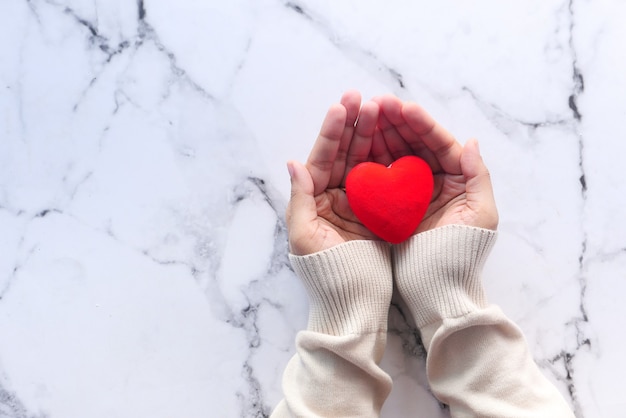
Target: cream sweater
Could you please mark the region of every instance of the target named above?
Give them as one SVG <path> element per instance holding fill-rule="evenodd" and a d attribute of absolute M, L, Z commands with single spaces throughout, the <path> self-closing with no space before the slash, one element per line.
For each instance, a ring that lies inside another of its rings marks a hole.
<path fill-rule="evenodd" d="M 307 330 L 300 332 L 296 339 L 296 354 L 287 365 L 283 378 L 284 398 L 274 411 L 271 417 L 377 417 L 392 385 L 390 378 L 378 365 L 385 348 L 388 310 L 394 282 L 410 309 L 427 351 L 427 375 L 433 393 L 441 401 L 449 405 L 452 417 L 575 417 L 560 394 L 541 373 L 532 358 L 522 333 L 498 308 L 487 304 L 479 276 L 496 236 L 495 231 L 452 225 L 422 233 L 397 246 L 371 241 L 353 241 L 308 256 L 290 256 L 293 267 L 305 284 L 310 300 L 310 312 Z"/>

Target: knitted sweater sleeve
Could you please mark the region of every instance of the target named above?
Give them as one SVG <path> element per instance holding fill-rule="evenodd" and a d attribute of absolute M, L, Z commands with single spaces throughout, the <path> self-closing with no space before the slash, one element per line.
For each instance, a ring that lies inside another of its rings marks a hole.
<path fill-rule="evenodd" d="M 427 352 L 427 374 L 432 391 L 439 400 L 449 405 L 452 417 L 575 417 L 558 391 L 543 375 L 533 360 L 520 329 L 506 317 L 500 309 L 487 303 L 479 276 L 486 258 L 492 247 L 496 236 L 495 231 L 455 225 L 450 225 L 419 234 L 394 248 L 395 279 L 399 291 L 409 307 L 422 336 Z"/>
<path fill-rule="evenodd" d="M 296 338 L 296 353 L 289 362 L 283 374 L 283 388 L 284 398 L 273 411 L 272 417 L 374 417 L 379 415 L 383 403 L 391 389 L 391 378 L 377 365 L 382 357 L 386 341 L 388 311 L 393 287 L 389 246 L 383 242 L 365 241 L 351 241 L 321 252 L 305 256 L 290 256 L 292 266 L 305 285 L 309 298 L 309 317 L 307 329 L 299 333 Z"/>

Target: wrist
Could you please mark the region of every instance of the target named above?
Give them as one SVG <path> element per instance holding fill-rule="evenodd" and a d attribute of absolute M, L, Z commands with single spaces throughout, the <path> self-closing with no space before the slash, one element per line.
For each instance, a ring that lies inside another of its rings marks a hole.
<path fill-rule="evenodd" d="M 308 329 L 314 331 L 332 335 L 358 334 L 371 332 L 386 331 L 389 306 L 393 287 L 391 264 L 391 251 L 389 245 L 379 241 L 358 240 L 344 243 L 323 251 L 303 256 L 290 255 L 290 260 L 297 275 L 301 278 L 309 296 L 309 314 Z"/>
<path fill-rule="evenodd" d="M 486 229 L 457 225 L 449 225 L 418 234 L 407 241 L 394 247 L 393 252 L 395 279 L 399 292 L 409 307 L 419 329 L 447 318 L 460 317 L 478 309 L 484 308 L 487 304 L 480 278 L 481 271 L 497 235 L 495 231 Z"/>

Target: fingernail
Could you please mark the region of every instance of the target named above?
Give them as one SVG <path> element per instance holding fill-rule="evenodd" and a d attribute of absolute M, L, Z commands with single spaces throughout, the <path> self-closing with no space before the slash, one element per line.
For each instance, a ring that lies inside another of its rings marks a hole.
<path fill-rule="evenodd" d="M 470 141 L 474 143 L 475 145 L 476 150 L 479 155 L 480 153 L 479 144 L 477 139 L 473 138 Z"/>
<path fill-rule="evenodd" d="M 288 163 L 287 161 L 287 167 L 290 177 L 293 177 L 294 175 L 294 169 L 293 164 L 290 160 Z"/>

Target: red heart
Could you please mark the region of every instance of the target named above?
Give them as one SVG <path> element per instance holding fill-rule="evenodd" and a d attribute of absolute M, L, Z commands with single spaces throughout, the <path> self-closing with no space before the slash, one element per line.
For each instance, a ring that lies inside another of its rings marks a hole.
<path fill-rule="evenodd" d="M 372 232 L 382 239 L 391 243 L 397 244 L 409 238 L 417 228 L 425 214 L 432 196 L 434 184 L 433 174 L 429 165 L 423 160 L 415 156 L 406 156 L 399 159 L 387 167 L 381 164 L 370 162 L 360 163 L 349 172 L 346 181 L 346 192 L 349 204 L 357 218 Z"/>

